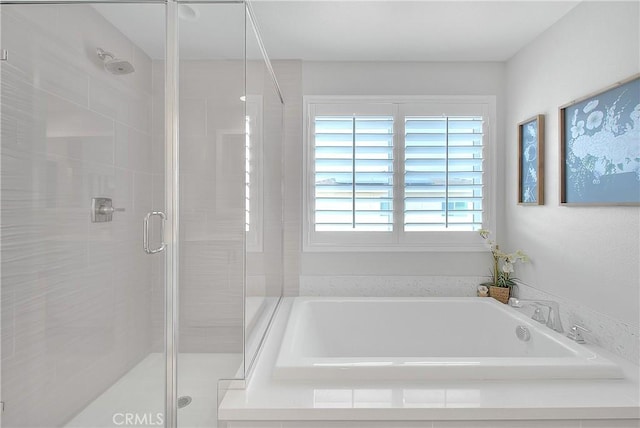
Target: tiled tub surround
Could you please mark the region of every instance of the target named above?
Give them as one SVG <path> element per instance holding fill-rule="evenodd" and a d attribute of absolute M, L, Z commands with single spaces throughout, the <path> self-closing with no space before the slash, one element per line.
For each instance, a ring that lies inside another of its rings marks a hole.
<path fill-rule="evenodd" d="M 476 295 L 477 285 L 486 281 L 487 277 L 475 276 L 434 276 L 416 275 L 412 276 L 394 275 L 375 275 L 312 275 L 300 277 L 300 296 L 333 296 L 354 297 L 358 296 L 365 297 L 409 297 L 413 296 L 426 297 L 472 297 Z"/>
<path fill-rule="evenodd" d="M 151 60 L 89 5 L 2 5 L 2 47 L 9 51 L 9 61 L 2 61 L 2 187 L 1 192 L 2 310 L 2 398 L 6 405 L 1 424 L 7 427 L 48 427 L 61 425 L 148 354 L 152 339 L 150 316 L 152 259 L 141 250 L 142 218 L 151 208 Z M 105 71 L 94 50 L 100 46 L 131 62 L 137 70 L 131 75 L 115 76 Z M 111 223 L 90 223 L 91 197 L 113 197 L 114 206 L 127 211 L 115 213 Z"/>
<path fill-rule="evenodd" d="M 518 297 L 524 299 L 552 300 L 559 303 L 561 319 L 567 331 L 572 325 L 577 324 L 589 330 L 589 333 L 584 333 L 585 341 L 595 344 L 637 365 L 640 364 L 640 325 L 630 325 L 614 319 L 596 310 L 586 307 L 568 299 L 562 298 L 526 285 L 520 285 L 516 291 Z"/>
<path fill-rule="evenodd" d="M 520 427 L 571 428 L 590 427 L 637 427 L 640 423 L 639 378 L 638 367 L 593 345 L 584 345 L 586 349 L 603 355 L 620 366 L 624 373 L 625 379 L 575 380 L 493 380 L 473 381 L 415 380 L 411 381 L 339 380 L 291 380 L 277 379 L 272 375 L 294 298 L 285 298 L 281 304 L 274 323 L 252 376 L 246 389 L 228 391 L 219 409 L 219 418 L 227 424 L 227 428 L 320 427 L 456 427 L 463 428 L 480 427 L 509 428 Z"/>
<path fill-rule="evenodd" d="M 355 296 L 388 297 L 471 297 L 476 295 L 477 285 L 486 281 L 487 277 L 453 276 L 448 277 L 442 276 L 328 276 L 300 276 L 300 296 L 337 296 L 350 297 Z M 593 343 L 637 365 L 640 361 L 640 327 L 625 324 L 595 310 L 578 304 L 570 300 L 547 293 L 526 285 L 521 285 L 513 292 L 522 299 L 538 299 L 555 301 L 559 303 L 562 323 L 566 330 L 576 323 L 592 331 L 584 335 L 587 342 Z M 530 316 L 533 310 L 531 307 L 523 307 L 522 312 Z"/>

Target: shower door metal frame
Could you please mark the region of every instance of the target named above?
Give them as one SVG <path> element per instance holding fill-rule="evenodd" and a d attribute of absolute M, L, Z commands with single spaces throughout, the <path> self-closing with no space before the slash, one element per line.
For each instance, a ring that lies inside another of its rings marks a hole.
<path fill-rule="evenodd" d="M 179 232 L 179 130 L 178 126 L 179 102 L 179 78 L 178 3 L 173 0 L 168 0 L 166 4 L 165 53 L 165 207 L 169 226 L 165 231 L 164 242 L 168 243 L 165 254 L 165 361 L 166 365 L 165 380 L 165 419 L 164 424 L 166 428 L 177 428 L 177 412 L 178 408 L 177 383 L 178 325 L 178 254 Z"/>

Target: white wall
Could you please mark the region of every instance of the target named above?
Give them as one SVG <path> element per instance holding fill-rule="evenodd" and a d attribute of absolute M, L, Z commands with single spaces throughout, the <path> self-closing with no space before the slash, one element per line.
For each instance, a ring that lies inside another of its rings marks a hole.
<path fill-rule="evenodd" d="M 620 324 L 616 330 L 625 329 L 635 336 L 635 348 L 630 355 L 638 356 L 637 343 L 639 323 L 640 255 L 640 209 L 636 207 L 559 207 L 559 160 L 558 107 L 614 83 L 640 71 L 640 14 L 638 2 L 583 2 L 507 62 L 506 157 L 506 192 L 505 196 L 506 232 L 509 248 L 522 248 L 532 257 L 532 264 L 518 267 L 518 275 L 524 282 L 538 290 L 524 289 L 525 294 L 540 291 L 584 308 L 575 311 L 589 311 L 591 317 L 576 315 L 576 320 L 590 324 L 591 329 L 598 329 L 596 320 L 590 318 L 604 316 L 600 323 L 608 321 Z M 538 207 L 517 206 L 517 123 L 536 114 L 546 115 L 545 150 L 545 205 Z"/>
<path fill-rule="evenodd" d="M 504 105 L 504 63 L 484 63 L 344 62 L 302 62 L 302 95 L 496 95 L 498 106 Z M 299 257 L 299 275 L 322 277 L 333 275 L 409 276 L 413 275 L 436 276 L 444 275 L 474 277 L 485 275 L 488 269 L 487 253 L 387 252 L 298 252 L 287 257 Z M 302 168 L 285 166 L 285 186 L 297 187 L 301 193 Z M 287 159 L 302 164 L 302 135 L 298 134 L 298 144 L 293 151 L 287 151 Z M 501 144 L 502 134 L 503 110 L 498 107 L 496 143 Z M 296 294 L 297 286 L 288 281 L 286 288 L 289 294 Z M 497 207 L 502 206 L 501 191 L 499 186 L 497 197 Z M 298 234 L 303 229 L 298 216 Z M 303 205 L 299 202 L 296 209 L 301 210 Z M 496 161 L 501 164 L 500 156 Z"/>
<path fill-rule="evenodd" d="M 332 288 L 352 277 L 361 282 L 368 276 L 377 276 L 374 287 L 391 286 L 398 290 L 398 278 L 452 276 L 471 278 L 486 275 L 488 260 L 485 253 L 303 253 L 300 247 L 302 226 L 302 99 L 302 95 L 442 95 L 447 94 L 496 95 L 498 131 L 497 239 L 508 250 L 523 249 L 533 257 L 530 264 L 518 266 L 517 276 L 530 286 L 521 289 L 522 297 L 553 298 L 561 302 L 565 324 L 579 322 L 594 330 L 592 340 L 631 360 L 638 357 L 640 234 L 640 215 L 637 207 L 558 207 L 559 154 L 557 116 L 559 106 L 631 75 L 639 70 L 639 14 L 637 2 L 584 2 L 551 27 L 506 63 L 397 63 L 276 61 L 278 75 L 295 76 L 284 93 L 287 100 L 285 165 L 285 287 L 287 296 L 299 294 L 301 284 L 315 294 L 330 293 Z M 546 114 L 546 205 L 541 207 L 517 206 L 516 133 L 517 123 L 538 113 Z M 417 286 L 426 290 L 434 282 L 427 278 Z"/>

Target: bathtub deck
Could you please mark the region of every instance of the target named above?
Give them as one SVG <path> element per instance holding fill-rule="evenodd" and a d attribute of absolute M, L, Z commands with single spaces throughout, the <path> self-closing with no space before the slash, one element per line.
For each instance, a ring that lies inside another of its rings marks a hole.
<path fill-rule="evenodd" d="M 639 367 L 597 348 L 597 352 L 621 365 L 627 378 L 620 380 L 529 380 L 507 381 L 434 381 L 429 382 L 393 381 L 296 381 L 276 379 L 272 375 L 289 310 L 295 298 L 284 298 L 246 390 L 228 390 L 219 410 L 220 420 L 230 422 L 230 428 L 238 421 L 363 421 L 386 420 L 402 421 L 501 420 L 565 420 L 568 427 L 580 426 L 580 421 L 596 419 L 619 419 L 623 426 L 640 427 L 640 400 Z"/>

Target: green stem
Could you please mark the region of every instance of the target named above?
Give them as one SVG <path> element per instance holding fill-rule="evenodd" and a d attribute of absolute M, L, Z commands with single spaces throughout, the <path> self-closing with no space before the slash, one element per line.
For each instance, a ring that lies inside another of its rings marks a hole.
<path fill-rule="evenodd" d="M 494 260 L 494 276 L 493 281 L 495 286 L 498 286 L 498 258 L 495 252 L 494 252 L 493 256 Z M 499 247 L 497 244 L 496 247 L 496 253 L 499 249 Z"/>

